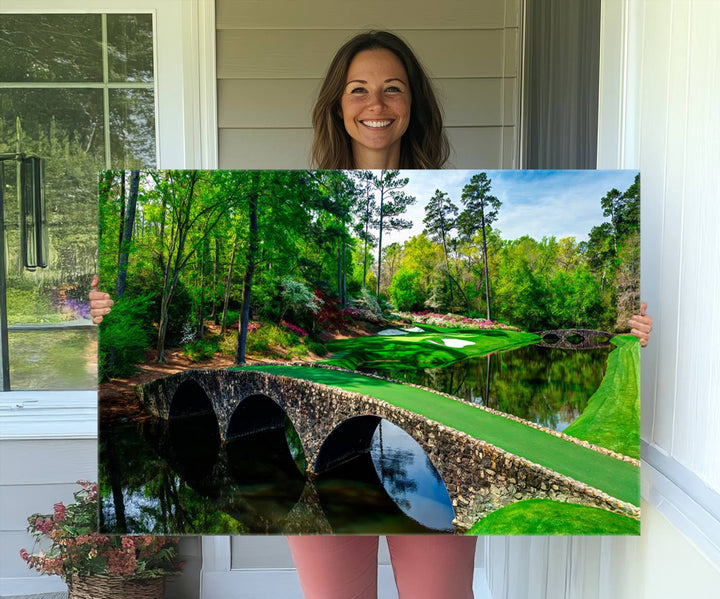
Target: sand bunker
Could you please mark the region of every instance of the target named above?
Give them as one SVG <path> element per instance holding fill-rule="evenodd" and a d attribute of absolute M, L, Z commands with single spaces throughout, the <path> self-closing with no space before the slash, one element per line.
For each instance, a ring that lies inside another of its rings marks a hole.
<path fill-rule="evenodd" d="M 475 342 L 465 340 L 449 338 L 443 338 L 442 340 L 445 345 L 449 347 L 456 348 L 461 348 L 470 345 L 474 345 Z M 439 345 L 443 345 L 435 341 L 430 342 Z"/>
<path fill-rule="evenodd" d="M 408 334 L 408 332 L 403 330 L 395 329 L 387 329 L 378 332 L 377 335 L 384 335 L 389 336 L 404 335 Z"/>
<path fill-rule="evenodd" d="M 407 328 L 404 330 L 410 333 L 419 333 L 426 332 L 422 328 L 415 326 Z"/>

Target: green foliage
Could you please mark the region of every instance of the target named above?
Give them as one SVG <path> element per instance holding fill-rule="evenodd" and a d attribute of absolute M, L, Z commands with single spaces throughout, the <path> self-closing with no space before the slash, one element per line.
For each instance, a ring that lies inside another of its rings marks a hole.
<path fill-rule="evenodd" d="M 388 292 L 395 306 L 398 310 L 407 311 L 419 309 L 423 307 L 425 296 L 420 284 L 420 273 L 402 269 L 396 273 L 388 290 Z"/>
<path fill-rule="evenodd" d="M 289 331 L 283 327 L 272 323 L 262 323 L 259 329 L 248 332 L 246 353 L 264 357 L 275 358 L 284 358 L 290 360 L 305 356 L 308 349 L 300 340 L 299 336 Z"/>
<path fill-rule="evenodd" d="M 548 499 L 528 499 L 513 503 L 494 511 L 473 525 L 467 534 L 472 535 L 640 535 L 640 522 L 633 518 L 595 507 L 555 501 Z"/>
<path fill-rule="evenodd" d="M 151 333 L 145 322 L 145 318 L 151 299 L 147 295 L 134 298 L 125 298 L 116 301 L 111 312 L 105 316 L 100 326 L 99 341 L 99 378 L 101 382 L 119 376 L 125 376 L 133 373 L 136 365 L 143 361 L 145 352 L 151 341 Z"/>
<path fill-rule="evenodd" d="M 220 339 L 214 335 L 213 337 L 200 339 L 194 342 L 183 345 L 183 354 L 191 360 L 195 362 L 210 359 L 220 348 Z"/>
<path fill-rule="evenodd" d="M 320 357 L 324 357 L 328 354 L 328 350 L 324 343 L 310 339 L 309 338 L 306 342 L 308 350 L 316 355 Z"/>

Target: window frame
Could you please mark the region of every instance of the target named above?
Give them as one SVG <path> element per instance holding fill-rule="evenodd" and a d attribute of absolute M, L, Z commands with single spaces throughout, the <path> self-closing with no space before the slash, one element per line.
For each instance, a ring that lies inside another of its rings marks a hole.
<path fill-rule="evenodd" d="M 80 0 L 26 0 L 22 4 L 9 0 L 0 0 L 0 14 L 85 14 L 92 13 L 121 14 L 138 13 L 153 14 L 154 84 L 157 167 L 162 169 L 177 168 L 217 168 L 217 131 L 215 45 L 215 6 L 213 0 L 185 0 L 178 5 L 177 0 L 132 0 L 121 5 L 110 0 L 95 0 L 91 3 Z M 97 439 L 97 391 L 71 392 L 39 391 L 9 391 L 0 393 L 0 439 Z M 44 426 L 42 422 L 53 422 L 53 427 Z"/>

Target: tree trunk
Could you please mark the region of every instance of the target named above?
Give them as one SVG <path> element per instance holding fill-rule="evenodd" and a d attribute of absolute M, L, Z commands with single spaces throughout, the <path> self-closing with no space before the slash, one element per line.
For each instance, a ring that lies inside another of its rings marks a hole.
<path fill-rule="evenodd" d="M 444 225 L 442 231 L 442 237 L 443 247 L 446 265 L 446 269 L 448 278 L 449 291 L 450 301 L 450 306 L 451 312 L 454 303 L 453 299 L 452 288 L 452 279 L 450 271 L 448 255 L 445 234 Z"/>
<path fill-rule="evenodd" d="M 221 322 L 221 334 L 224 335 L 226 328 L 226 320 L 229 301 L 230 297 L 232 277 L 237 247 L 237 239 L 235 239 L 233 243 L 225 289 L 224 301 Z"/>
<path fill-rule="evenodd" d="M 255 262 L 258 245 L 258 219 L 257 215 L 258 201 L 258 195 L 257 188 L 255 185 L 249 198 L 250 218 L 250 225 L 246 269 L 244 281 L 242 310 L 235 360 L 236 364 L 245 364 L 245 357 L 246 343 L 250 312 L 251 293 Z"/>
<path fill-rule="evenodd" d="M 381 270 L 381 261 L 382 243 L 383 221 L 383 213 L 384 191 L 385 190 L 381 189 L 380 198 L 379 226 L 378 254 L 377 279 L 376 299 L 379 301 L 380 288 Z"/>
<path fill-rule="evenodd" d="M 125 212 L 125 220 L 120 245 L 120 250 L 118 264 L 118 274 L 116 284 L 116 294 L 118 298 L 123 298 L 126 286 L 127 268 L 129 260 L 129 253 L 136 213 L 136 206 L 139 189 L 139 184 L 140 172 L 137 170 L 133 170 L 130 176 L 130 186 L 129 195 Z"/>
<path fill-rule="evenodd" d="M 217 301 L 216 301 L 219 265 L 220 244 L 218 237 L 214 237 L 215 256 L 213 266 L 213 273 L 211 291 L 211 301 L 212 307 L 210 317 L 214 322 L 215 325 L 219 324 L 218 319 Z"/>
<path fill-rule="evenodd" d="M 490 320 L 490 312 L 489 281 L 488 268 L 487 245 L 485 227 L 485 221 L 484 210 L 481 214 L 482 222 L 483 246 L 484 273 L 485 277 L 486 305 L 486 309 L 487 319 Z"/>

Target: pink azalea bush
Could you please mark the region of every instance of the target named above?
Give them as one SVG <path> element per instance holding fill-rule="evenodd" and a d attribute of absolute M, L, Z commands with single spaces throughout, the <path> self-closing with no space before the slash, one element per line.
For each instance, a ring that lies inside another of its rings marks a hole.
<path fill-rule="evenodd" d="M 182 565 L 177 558 L 177 538 L 149 536 L 108 536 L 96 532 L 98 511 L 97 484 L 86 481 L 76 481 L 82 488 L 74 493 L 75 502 L 68 505 L 55 503 L 52 514 L 33 514 L 28 519 L 28 532 L 36 539 L 32 554 L 25 549 L 20 549 L 20 556 L 31 568 L 42 574 L 57 575 L 70 582 L 74 577 L 83 578 L 90 576 L 115 575 L 137 578 L 152 578 L 178 572 Z M 39 548 L 50 540 L 49 548 Z"/>
<path fill-rule="evenodd" d="M 281 323 L 283 327 L 301 337 L 308 337 L 308 332 L 298 326 L 292 324 L 282 319 Z"/>
<path fill-rule="evenodd" d="M 518 330 L 517 328 L 503 323 L 481 318 L 471 318 L 466 316 L 454 314 L 440 314 L 426 310 L 419 312 L 415 312 L 407 314 L 401 314 L 402 317 L 408 318 L 414 322 L 433 326 L 462 328 L 469 329 L 495 329 Z"/>

